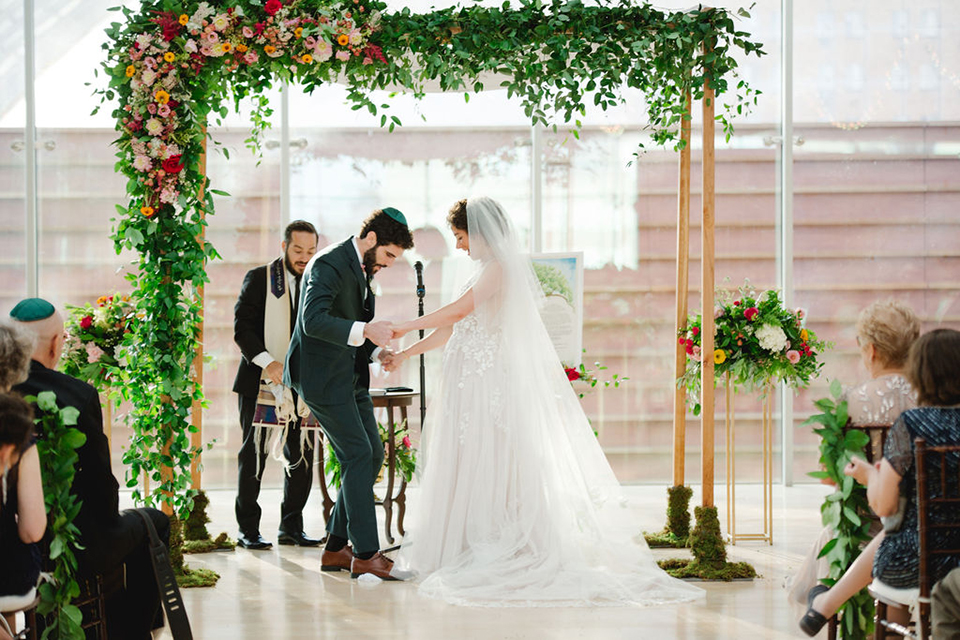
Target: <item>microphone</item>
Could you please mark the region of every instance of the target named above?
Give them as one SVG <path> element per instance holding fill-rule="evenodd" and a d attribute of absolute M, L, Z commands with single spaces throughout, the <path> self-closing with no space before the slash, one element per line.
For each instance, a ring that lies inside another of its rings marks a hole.
<path fill-rule="evenodd" d="M 416 271 L 417 277 L 417 287 L 416 292 L 418 297 L 422 300 L 425 296 L 425 288 L 423 280 L 423 263 L 420 261 L 415 261 L 414 267 Z"/>

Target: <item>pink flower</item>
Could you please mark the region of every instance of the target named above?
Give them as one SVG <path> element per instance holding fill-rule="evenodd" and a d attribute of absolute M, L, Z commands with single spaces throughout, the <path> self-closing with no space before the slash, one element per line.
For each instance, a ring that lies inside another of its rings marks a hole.
<path fill-rule="evenodd" d="M 252 28 L 248 26 L 244 26 L 242 29 L 242 33 L 244 37 L 249 39 L 254 37 L 254 32 Z"/>
<path fill-rule="evenodd" d="M 87 359 L 88 363 L 94 363 L 98 361 L 103 354 L 103 350 L 93 343 L 88 343 L 84 345 L 87 353 Z"/>
<path fill-rule="evenodd" d="M 699 346 L 693 346 L 691 355 L 694 360 L 698 361 L 700 360 L 701 352 L 701 347 Z"/>
<path fill-rule="evenodd" d="M 134 158 L 133 165 L 134 169 L 138 171 L 143 172 L 148 171 L 151 167 L 151 162 L 150 158 L 145 155 L 138 155 Z"/>
<path fill-rule="evenodd" d="M 171 112 L 168 104 L 162 104 L 157 109 L 157 114 L 161 116 L 161 117 L 165 117 L 169 116 Z M 152 102 L 151 105 L 147 105 L 152 107 Z"/>
<path fill-rule="evenodd" d="M 756 317 L 759 312 L 758 308 L 754 307 L 750 307 L 744 311 L 744 316 L 748 321 L 752 321 Z"/>
<path fill-rule="evenodd" d="M 404 436 L 402 440 L 404 446 L 409 449 L 412 448 L 412 443 L 409 437 L 410 436 Z"/>
<path fill-rule="evenodd" d="M 250 65 L 255 64 L 258 60 L 258 54 L 254 51 L 251 50 L 246 53 L 243 58 L 246 63 Z"/>
<path fill-rule="evenodd" d="M 788 360 L 793 364 L 798 363 L 801 357 L 799 352 L 795 350 L 789 350 L 786 354 Z"/>
<path fill-rule="evenodd" d="M 797 308 L 795 312 L 797 317 L 802 320 L 806 315 L 804 310 L 801 308 Z"/>
<path fill-rule="evenodd" d="M 368 56 L 365 56 L 362 62 L 363 65 L 369 65 L 373 64 L 373 59 Z"/>
<path fill-rule="evenodd" d="M 341 50 L 336 53 L 336 58 L 341 61 L 346 61 L 350 59 L 350 55 L 349 51 Z"/>
<path fill-rule="evenodd" d="M 147 68 L 154 70 L 158 67 L 157 62 L 155 58 L 151 57 L 147 57 L 144 61 Z"/>

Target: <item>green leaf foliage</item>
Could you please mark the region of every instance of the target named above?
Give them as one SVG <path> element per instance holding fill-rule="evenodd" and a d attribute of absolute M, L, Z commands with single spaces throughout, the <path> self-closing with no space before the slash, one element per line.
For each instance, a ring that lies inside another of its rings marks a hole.
<path fill-rule="evenodd" d="M 820 458 L 821 470 L 809 473 L 812 477 L 831 480 L 837 487 L 837 491 L 827 496 L 821 509 L 823 524 L 833 530 L 835 537 L 827 542 L 820 551 L 818 557 L 828 558 L 830 568 L 825 583 L 831 586 L 844 574 L 860 553 L 860 545 L 869 540 L 870 511 L 865 488 L 842 472 L 853 456 L 864 457 L 864 447 L 869 444 L 869 436 L 860 431 L 846 429 L 848 421 L 847 403 L 842 397 L 842 387 L 835 379 L 830 386 L 832 398 L 820 399 L 814 403 L 820 413 L 811 417 L 799 426 L 820 425 L 815 431 L 820 437 Z M 840 637 L 846 639 L 861 639 L 869 637 L 873 629 L 874 601 L 864 588 L 838 610 Z"/>

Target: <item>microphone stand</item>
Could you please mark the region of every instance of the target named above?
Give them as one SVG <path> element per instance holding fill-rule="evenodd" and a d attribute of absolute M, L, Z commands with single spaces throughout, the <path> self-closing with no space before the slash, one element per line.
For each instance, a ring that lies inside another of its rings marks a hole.
<path fill-rule="evenodd" d="M 420 407 L 421 433 L 424 427 L 426 407 L 425 394 L 425 362 L 424 353 L 419 354 L 420 368 Z M 414 266 L 416 271 L 417 277 L 418 317 L 424 316 L 424 306 L 425 288 L 423 280 L 423 262 L 417 261 Z M 425 330 L 419 329 L 419 338 L 422 340 L 425 334 Z"/>

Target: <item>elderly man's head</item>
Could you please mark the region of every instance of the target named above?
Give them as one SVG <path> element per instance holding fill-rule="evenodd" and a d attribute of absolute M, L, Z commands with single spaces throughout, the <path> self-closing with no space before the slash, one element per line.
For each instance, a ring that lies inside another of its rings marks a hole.
<path fill-rule="evenodd" d="M 35 336 L 36 344 L 31 358 L 39 362 L 48 368 L 55 368 L 59 362 L 64 344 L 64 323 L 63 318 L 53 305 L 45 300 L 38 298 L 29 298 L 18 303 L 10 313 L 11 319 L 30 332 Z"/>

